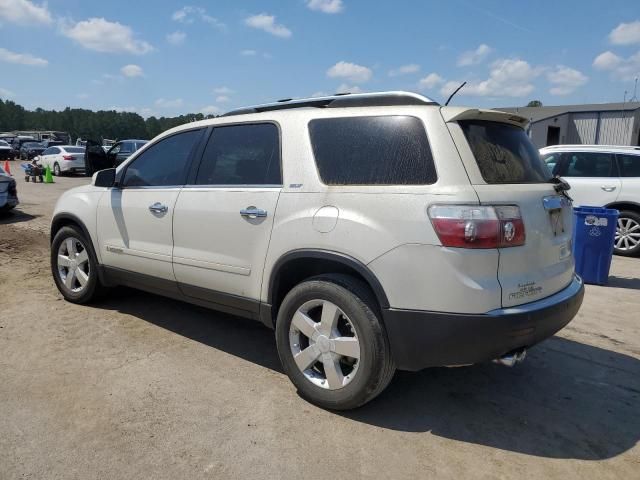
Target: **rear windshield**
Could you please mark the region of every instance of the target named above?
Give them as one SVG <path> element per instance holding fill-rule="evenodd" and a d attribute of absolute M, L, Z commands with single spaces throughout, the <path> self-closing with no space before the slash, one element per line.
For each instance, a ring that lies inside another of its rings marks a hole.
<path fill-rule="evenodd" d="M 418 118 L 409 116 L 368 116 L 364 117 L 333 118 L 312 120 L 308 125 L 314 154 L 320 176 L 323 182 L 328 185 L 420 185 L 436 183 L 437 177 L 429 144 L 424 126 Z"/>
<path fill-rule="evenodd" d="M 500 122 L 480 121 L 459 121 L 459 123 L 474 155 L 483 178 L 488 184 L 539 183 L 547 182 L 551 175 L 536 149 L 525 132 L 521 128 Z"/>
<path fill-rule="evenodd" d="M 64 147 L 64 150 L 69 153 L 84 153 L 85 149 L 81 147 Z"/>

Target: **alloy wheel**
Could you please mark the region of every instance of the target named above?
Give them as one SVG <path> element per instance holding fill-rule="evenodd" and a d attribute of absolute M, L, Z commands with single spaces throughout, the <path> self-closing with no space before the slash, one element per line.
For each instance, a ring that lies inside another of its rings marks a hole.
<path fill-rule="evenodd" d="M 67 237 L 60 245 L 58 249 L 57 262 L 57 271 L 62 284 L 70 291 L 74 293 L 79 293 L 83 291 L 89 281 L 91 273 L 88 251 L 83 243 L 78 239 L 74 237 Z"/>
<path fill-rule="evenodd" d="M 308 301 L 298 308 L 293 317 L 289 331 L 289 341 L 294 360 L 298 368 L 310 382 L 322 388 L 336 390 L 348 385 L 356 376 L 361 355 L 360 343 L 354 326 L 346 314 L 336 305 L 330 301 L 317 299 Z"/>
<path fill-rule="evenodd" d="M 618 219 L 615 237 L 615 248 L 622 251 L 627 251 L 636 248 L 640 243 L 640 224 L 632 218 L 624 217 Z"/>

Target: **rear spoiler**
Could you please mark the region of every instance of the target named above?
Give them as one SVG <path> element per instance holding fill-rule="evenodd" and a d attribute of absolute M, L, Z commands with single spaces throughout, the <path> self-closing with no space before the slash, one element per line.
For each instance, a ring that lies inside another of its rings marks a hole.
<path fill-rule="evenodd" d="M 446 123 L 467 120 L 478 120 L 498 122 L 510 124 L 524 129 L 528 126 L 529 120 L 521 116 L 506 112 L 484 109 L 475 109 L 460 107 L 441 107 L 441 114 Z"/>

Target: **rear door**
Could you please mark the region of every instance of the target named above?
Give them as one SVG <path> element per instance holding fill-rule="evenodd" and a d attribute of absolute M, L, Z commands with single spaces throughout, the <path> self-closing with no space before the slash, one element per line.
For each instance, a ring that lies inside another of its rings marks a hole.
<path fill-rule="evenodd" d="M 562 155 L 557 171 L 571 186 L 570 196 L 572 197 L 575 206 L 604 206 L 617 201 L 621 188 L 621 182 L 619 176 L 614 154 L 607 152 L 564 151 Z"/>
<path fill-rule="evenodd" d="M 174 244 L 173 257 L 175 276 L 185 295 L 225 304 L 232 296 L 255 300 L 260 298 L 262 275 L 278 199 L 282 186 L 280 155 L 279 129 L 273 122 L 215 127 L 204 150 L 201 162 L 192 174 L 191 180 L 181 192 L 176 205 L 174 219 Z M 251 302 L 239 301 L 233 303 L 240 309 L 251 309 Z"/>
<path fill-rule="evenodd" d="M 502 307 L 518 305 L 538 300 L 558 292 L 572 281 L 574 266 L 571 250 L 572 214 L 570 201 L 557 192 L 549 181 L 550 174 L 522 127 L 524 122 L 517 116 L 476 113 L 472 111 L 449 119 L 448 124 L 480 202 L 485 205 L 515 205 L 519 207 L 525 230 L 525 245 L 499 249 L 499 259 L 497 275 L 502 288 Z"/>

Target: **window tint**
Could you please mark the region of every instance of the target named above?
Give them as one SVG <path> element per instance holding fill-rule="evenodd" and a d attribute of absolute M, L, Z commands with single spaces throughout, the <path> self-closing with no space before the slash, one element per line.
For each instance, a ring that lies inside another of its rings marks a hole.
<path fill-rule="evenodd" d="M 566 164 L 563 168 L 563 175 L 570 177 L 607 177 L 614 176 L 613 170 L 614 162 L 613 154 L 593 152 L 574 152 L 566 154 Z"/>
<path fill-rule="evenodd" d="M 43 157 L 45 155 L 51 155 L 55 153 L 57 153 L 55 147 L 51 147 L 42 152 Z"/>
<path fill-rule="evenodd" d="M 66 152 L 71 153 L 84 153 L 85 149 L 80 147 L 66 147 L 65 150 Z"/>
<path fill-rule="evenodd" d="M 621 176 L 626 177 L 640 177 L 640 155 L 636 155 L 618 154 L 618 160 L 621 172 Z"/>
<path fill-rule="evenodd" d="M 278 128 L 273 124 L 247 124 L 215 128 L 207 144 L 196 178 L 196 185 L 280 185 L 282 181 L 280 167 L 280 159 L 279 136 Z"/>
<path fill-rule="evenodd" d="M 562 156 L 558 153 L 553 154 L 547 154 L 541 157 L 544 163 L 545 163 L 551 175 L 558 175 L 560 170 L 561 164 L 561 160 Z"/>
<path fill-rule="evenodd" d="M 192 150 L 201 133 L 201 130 L 193 130 L 176 134 L 161 140 L 149 148 L 139 156 L 127 167 L 123 181 L 123 186 L 155 186 L 182 185 L 184 181 L 184 174 L 187 161 Z"/>
<path fill-rule="evenodd" d="M 527 183 L 540 183 L 548 181 L 550 177 L 550 173 L 542 161 L 538 152 L 531 142 L 525 131 L 518 127 L 498 122 L 478 121 L 460 121 L 459 123 L 471 148 L 483 178 L 488 184 Z"/>
<path fill-rule="evenodd" d="M 418 118 L 407 116 L 369 116 L 312 120 L 308 125 L 314 154 L 321 179 L 326 185 L 421 185 L 435 183 L 437 177 L 429 144 L 423 124 Z"/>
<path fill-rule="evenodd" d="M 120 146 L 119 154 L 120 153 L 130 153 L 134 151 L 133 146 L 134 145 L 130 142 L 123 142 Z"/>

